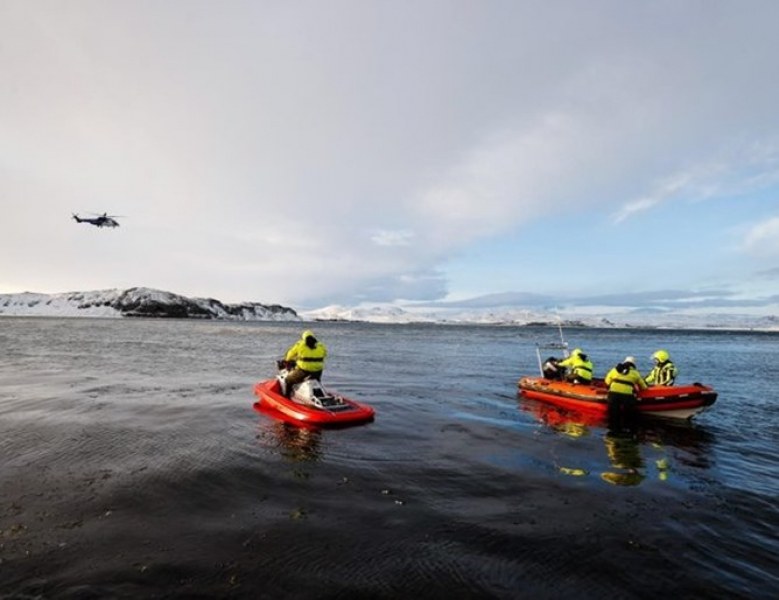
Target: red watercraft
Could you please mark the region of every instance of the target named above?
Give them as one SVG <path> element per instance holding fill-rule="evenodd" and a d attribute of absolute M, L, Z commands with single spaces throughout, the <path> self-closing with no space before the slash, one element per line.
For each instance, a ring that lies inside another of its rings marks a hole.
<path fill-rule="evenodd" d="M 594 379 L 591 384 L 576 384 L 559 380 L 548 379 L 544 377 L 522 377 L 518 383 L 519 393 L 526 398 L 548 403 L 565 409 L 607 417 L 607 388 L 602 379 Z M 689 419 L 715 403 L 717 394 L 712 387 L 697 383 L 670 386 L 652 386 L 638 393 L 636 407 L 638 414 L 679 419 Z"/>
<path fill-rule="evenodd" d="M 269 414 L 277 413 L 284 420 L 308 425 L 327 426 L 348 425 L 369 422 L 374 419 L 375 412 L 372 407 L 326 391 L 317 380 L 307 380 L 297 386 L 290 399 L 281 393 L 281 380 L 277 377 L 257 383 L 253 389 L 259 400 L 253 405 L 257 410 Z M 270 410 L 262 411 L 261 407 Z"/>

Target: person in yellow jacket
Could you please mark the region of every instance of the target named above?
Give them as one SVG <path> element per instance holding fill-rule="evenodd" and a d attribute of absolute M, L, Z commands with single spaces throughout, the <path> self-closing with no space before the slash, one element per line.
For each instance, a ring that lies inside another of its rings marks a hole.
<path fill-rule="evenodd" d="M 287 350 L 284 360 L 288 363 L 294 363 L 294 367 L 286 377 L 282 392 L 287 396 L 291 395 L 293 386 L 310 377 L 321 381 L 327 349 L 323 343 L 318 341 L 311 330 L 306 330 L 301 334 L 301 338 Z"/>
<path fill-rule="evenodd" d="M 670 358 L 669 353 L 665 350 L 658 350 L 651 356 L 654 363 L 654 367 L 647 375 L 645 379 L 647 384 L 652 385 L 672 386 L 678 374 L 678 370 Z"/>
<path fill-rule="evenodd" d="M 593 376 L 593 363 L 589 361 L 587 356 L 580 348 L 574 349 L 569 357 L 561 361 L 557 361 L 556 365 L 567 369 L 566 379 L 574 383 L 590 384 Z"/>
<path fill-rule="evenodd" d="M 625 425 L 631 425 L 635 417 L 636 392 L 648 388 L 646 383 L 636 367 L 635 358 L 629 356 L 609 371 L 605 378 L 605 382 L 608 387 L 607 401 L 608 405 L 608 418 L 610 427 L 618 429 Z"/>

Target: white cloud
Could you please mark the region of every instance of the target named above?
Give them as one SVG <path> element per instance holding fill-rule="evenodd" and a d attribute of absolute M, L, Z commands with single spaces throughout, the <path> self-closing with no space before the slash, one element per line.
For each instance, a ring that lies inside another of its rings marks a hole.
<path fill-rule="evenodd" d="M 694 167 L 679 171 L 655 184 L 650 194 L 644 197 L 627 202 L 611 216 L 614 223 L 619 223 L 640 213 L 654 208 L 668 201 L 680 201 L 697 202 L 718 198 L 729 197 L 733 198 L 765 189 L 779 182 L 779 140 L 769 136 L 756 144 L 752 142 L 745 145 L 734 144 L 726 149 L 716 148 L 718 155 Z M 699 156 L 708 157 L 703 150 Z"/>
<path fill-rule="evenodd" d="M 612 218 L 615 223 L 619 223 L 639 213 L 649 210 L 661 202 L 662 202 L 662 198 L 655 197 L 653 198 L 643 198 L 629 202 L 622 207 Z"/>
<path fill-rule="evenodd" d="M 745 234 L 742 245 L 743 250 L 748 253 L 753 255 L 765 257 L 779 257 L 779 215 L 760 223 L 756 224 Z"/>
<path fill-rule="evenodd" d="M 603 213 L 621 220 L 674 199 L 694 201 L 773 186 L 779 178 L 775 108 L 779 103 L 779 81 L 764 74 L 776 71 L 779 50 L 772 26 L 779 17 L 779 3 L 747 11 L 726 2 L 703 14 L 684 5 L 634 5 L 596 0 L 596 9 L 531 1 L 498 3 L 448 2 L 384 3 L 338 0 L 333 2 L 259 3 L 239 0 L 218 8 L 207 2 L 130 3 L 122 1 L 52 3 L 33 0 L 0 2 L 0 173 L 4 211 L 0 226 L 0 287 L 47 291 L 148 285 L 190 295 L 215 295 L 228 302 L 249 299 L 302 303 L 337 298 L 429 298 L 447 293 L 448 283 L 439 270 L 453 254 L 468 253 L 480 241 L 556 215 Z M 72 210 L 128 214 L 117 232 L 93 232 L 68 221 Z"/>
<path fill-rule="evenodd" d="M 406 230 L 377 230 L 370 239 L 379 246 L 409 246 L 415 237 L 413 232 Z"/>
<path fill-rule="evenodd" d="M 582 133 L 576 130 L 582 125 L 568 115 L 551 114 L 538 117 L 537 122 L 490 135 L 468 151 L 461 161 L 451 166 L 442 178 L 420 194 L 414 209 L 432 231 L 432 236 L 443 243 L 447 240 L 470 240 L 476 237 L 500 231 L 519 222 L 526 222 L 551 208 L 549 204 L 556 191 L 555 174 L 561 161 L 568 163 Z"/>

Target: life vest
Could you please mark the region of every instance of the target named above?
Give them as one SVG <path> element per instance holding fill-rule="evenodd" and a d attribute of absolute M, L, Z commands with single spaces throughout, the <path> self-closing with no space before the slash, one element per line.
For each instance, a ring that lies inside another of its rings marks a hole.
<path fill-rule="evenodd" d="M 638 371 L 632 367 L 626 373 L 622 373 L 615 367 L 606 375 L 605 382 L 608 386 L 609 392 L 628 395 L 633 395 L 637 389 L 644 389 L 648 386 Z"/>
<path fill-rule="evenodd" d="M 315 347 L 311 348 L 301 339 L 288 350 L 284 360 L 290 361 L 295 360 L 297 368 L 309 372 L 319 372 L 323 370 L 324 362 L 327 352 L 325 345 L 318 340 Z"/>
<path fill-rule="evenodd" d="M 669 386 L 673 385 L 678 372 L 674 364 L 669 360 L 654 367 L 646 377 L 646 382 L 650 384 Z"/>
<path fill-rule="evenodd" d="M 573 375 L 577 378 L 588 382 L 592 380 L 593 365 L 591 361 L 583 359 L 580 354 L 577 353 L 558 363 L 559 366 L 570 368 Z"/>

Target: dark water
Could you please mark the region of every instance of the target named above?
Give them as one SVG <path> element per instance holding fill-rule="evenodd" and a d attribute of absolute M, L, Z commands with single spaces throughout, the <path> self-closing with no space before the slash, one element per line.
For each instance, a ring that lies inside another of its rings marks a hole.
<path fill-rule="evenodd" d="M 0 329 L 0 597 L 49 598 L 230 597 L 244 598 L 657 598 L 661 593 L 688 598 L 772 598 L 778 595 L 779 402 L 776 394 L 779 335 L 747 333 L 569 330 L 567 337 L 590 352 L 599 375 L 626 354 L 634 354 L 647 369 L 652 351 L 667 347 L 682 371 L 681 380 L 711 383 L 721 393 L 717 403 L 691 425 L 645 422 L 633 436 L 612 437 L 603 426 L 563 418 L 515 395 L 518 376 L 537 372 L 534 343 L 555 338 L 552 330 L 501 327 L 389 326 L 321 323 L 313 327 L 331 351 L 324 382 L 335 390 L 375 406 L 377 418 L 373 424 L 338 430 L 304 431 L 252 411 L 252 383 L 272 375 L 273 362 L 299 334 L 301 325 L 212 323 L 186 321 L 23 319 L 3 318 Z"/>

